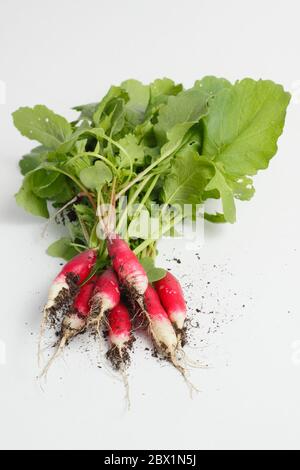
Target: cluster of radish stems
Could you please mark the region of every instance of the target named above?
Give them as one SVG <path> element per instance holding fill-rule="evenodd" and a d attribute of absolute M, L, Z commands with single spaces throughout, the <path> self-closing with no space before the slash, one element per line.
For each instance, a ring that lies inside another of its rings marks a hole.
<path fill-rule="evenodd" d="M 187 378 L 186 367 L 188 360 L 182 349 L 185 342 L 185 322 L 187 310 L 182 289 L 179 282 L 170 272 L 166 272 L 163 278 L 151 284 L 146 273 L 136 254 L 153 256 L 156 251 L 154 240 L 146 240 L 134 252 L 126 241 L 118 235 L 118 228 L 114 227 L 116 199 L 122 194 L 115 195 L 115 180 L 113 180 L 109 209 L 104 203 L 101 191 L 99 190 L 96 210 L 99 220 L 97 233 L 101 232 L 105 236 L 97 248 L 88 248 L 78 254 L 70 261 L 66 263 L 51 285 L 44 311 L 39 344 L 39 362 L 41 358 L 41 342 L 47 326 L 55 328 L 58 339 L 55 352 L 42 371 L 42 376 L 46 375 L 52 363 L 74 337 L 90 329 L 100 336 L 105 328 L 108 333 L 110 347 L 106 354 L 112 365 L 116 369 L 126 378 L 125 370 L 130 361 L 130 351 L 134 341 L 133 330 L 139 328 L 147 328 L 157 352 L 172 363 L 181 373 L 189 385 L 193 387 Z M 104 250 L 107 254 L 107 264 L 97 269 L 97 260 Z M 94 207 L 94 199 L 90 201 Z"/>

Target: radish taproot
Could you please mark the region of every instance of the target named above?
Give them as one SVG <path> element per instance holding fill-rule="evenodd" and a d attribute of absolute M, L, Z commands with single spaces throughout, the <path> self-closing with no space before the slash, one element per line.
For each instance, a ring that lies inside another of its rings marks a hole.
<path fill-rule="evenodd" d="M 154 285 L 159 297 L 161 303 L 168 315 L 168 316 L 174 327 L 177 335 L 178 340 L 183 344 L 185 341 L 185 331 L 184 324 L 186 317 L 187 312 L 186 303 L 184 298 L 183 291 L 179 282 L 170 272 L 167 272 L 165 276 L 161 279 L 155 282 Z"/>
<path fill-rule="evenodd" d="M 108 252 L 112 262 L 113 267 L 118 277 L 121 286 L 132 299 L 137 298 L 141 298 L 147 289 L 148 283 L 147 275 L 143 267 L 136 256 L 125 241 L 115 234 L 113 234 L 107 237 L 107 244 Z"/>
<path fill-rule="evenodd" d="M 56 351 L 43 370 L 42 375 L 46 375 L 51 365 L 63 350 L 70 340 L 85 330 L 90 312 L 90 302 L 92 294 L 94 290 L 97 277 L 93 276 L 88 282 L 81 287 L 75 298 L 73 305 L 68 313 L 64 316 L 59 334 L 58 333 L 59 339 L 57 345 Z"/>

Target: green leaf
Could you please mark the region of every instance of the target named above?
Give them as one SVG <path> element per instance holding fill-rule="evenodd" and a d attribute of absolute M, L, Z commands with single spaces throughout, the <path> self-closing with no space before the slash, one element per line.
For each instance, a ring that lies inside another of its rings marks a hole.
<path fill-rule="evenodd" d="M 110 182 L 112 179 L 112 175 L 111 171 L 108 166 L 101 162 L 97 161 L 94 165 L 88 168 L 83 169 L 80 173 L 80 179 L 84 185 L 88 188 L 93 190 L 97 190 L 106 183 Z"/>
<path fill-rule="evenodd" d="M 123 98 L 124 100 L 128 100 L 128 96 L 125 90 L 120 87 L 112 86 L 104 97 L 98 105 L 93 116 L 93 120 L 95 125 L 98 126 L 105 113 L 105 111 L 107 107 L 114 99 L 119 98 Z"/>
<path fill-rule="evenodd" d="M 205 92 L 211 97 L 213 97 L 225 88 L 231 88 L 232 84 L 227 80 L 223 78 L 220 78 L 212 76 L 207 76 L 199 80 L 198 79 L 195 83 L 194 88 L 198 88 Z"/>
<path fill-rule="evenodd" d="M 138 144 L 137 139 L 133 134 L 128 134 L 117 142 L 124 150 L 120 150 L 118 161 L 120 168 L 128 168 L 132 165 L 136 165 L 138 166 L 143 165 L 144 161 L 144 151 L 143 147 Z"/>
<path fill-rule="evenodd" d="M 208 94 L 200 90 L 192 89 L 190 90 L 184 91 L 176 96 L 171 96 L 168 100 L 167 104 L 163 106 L 160 110 L 158 118 L 158 122 L 155 127 L 155 131 L 157 136 L 160 141 L 166 141 L 168 132 L 170 132 L 173 128 L 179 124 L 184 125 L 185 132 L 207 114 L 208 110 L 207 101 L 208 103 Z"/>
<path fill-rule="evenodd" d="M 105 113 L 103 117 L 99 123 L 99 125 L 106 133 L 112 137 L 117 134 L 123 129 L 125 122 L 125 100 L 118 98 L 114 99 L 107 105 Z"/>
<path fill-rule="evenodd" d="M 152 107 L 160 105 L 167 102 L 169 96 L 176 96 L 180 92 L 181 92 L 183 88 L 181 84 L 176 85 L 174 81 L 168 78 L 161 79 L 157 79 L 153 82 L 150 85 L 151 99 L 151 103 Z"/>
<path fill-rule="evenodd" d="M 205 212 L 204 215 L 205 220 L 206 220 L 212 223 L 225 223 L 227 222 L 224 216 L 224 214 L 218 213 L 212 214 Z"/>
<path fill-rule="evenodd" d="M 49 149 L 57 149 L 64 141 L 68 139 L 72 132 L 71 126 L 66 119 L 50 110 L 46 106 L 38 105 L 33 108 L 26 107 L 20 108 L 13 113 L 14 124 L 21 134 L 32 140 L 36 140 Z"/>
<path fill-rule="evenodd" d="M 96 221 L 96 215 L 94 209 L 91 208 L 84 204 L 75 204 L 74 207 L 77 214 L 81 219 L 88 227 L 88 228 L 92 229 Z"/>
<path fill-rule="evenodd" d="M 93 160 L 87 156 L 83 156 L 83 155 L 79 157 L 76 154 L 75 156 L 67 160 L 64 166 L 64 169 L 76 176 L 80 176 L 82 170 L 86 169 L 84 168 L 88 168 L 93 165 Z"/>
<path fill-rule="evenodd" d="M 76 193 L 75 190 L 66 178 L 65 178 L 64 182 L 61 187 L 60 191 L 51 197 L 51 200 L 55 203 L 63 204 L 69 201 L 74 197 Z"/>
<path fill-rule="evenodd" d="M 143 122 L 148 105 L 150 97 L 150 87 L 142 84 L 142 83 L 136 80 L 131 79 L 123 82 L 120 86 L 125 90 L 129 97 L 129 99 L 125 106 L 127 117 L 128 122 L 133 126 L 137 126 Z"/>
<path fill-rule="evenodd" d="M 62 154 L 65 154 L 71 151 L 75 145 L 78 141 L 80 139 L 85 137 L 85 135 L 88 135 L 90 130 L 92 130 L 92 129 L 89 125 L 89 123 L 85 120 L 84 120 L 79 127 L 75 129 L 73 133 L 71 133 L 67 139 L 58 147 L 57 151 Z"/>
<path fill-rule="evenodd" d="M 248 201 L 252 198 L 255 192 L 255 189 L 253 185 L 253 181 L 252 178 L 246 176 L 244 177 L 232 177 L 231 175 L 227 175 L 226 179 L 228 184 L 232 189 L 235 198 L 240 199 L 238 200 Z"/>
<path fill-rule="evenodd" d="M 28 180 L 30 184 L 32 192 L 37 196 L 41 198 L 53 198 L 60 193 L 66 181 L 65 177 L 57 172 L 49 171 L 45 169 L 39 169 L 28 175 Z"/>
<path fill-rule="evenodd" d="M 50 256 L 54 257 L 61 258 L 67 261 L 71 260 L 78 253 L 76 250 L 73 246 L 71 246 L 72 241 L 69 239 L 64 237 L 56 241 L 49 246 L 47 250 L 47 254 Z"/>
<path fill-rule="evenodd" d="M 43 217 L 48 218 L 49 214 L 46 200 L 40 198 L 33 193 L 27 178 L 25 178 L 21 187 L 19 191 L 15 196 L 17 204 L 28 212 L 34 215 Z"/>
<path fill-rule="evenodd" d="M 216 189 L 219 193 L 222 200 L 223 209 L 225 218 L 228 222 L 233 223 L 236 221 L 236 211 L 233 192 L 231 187 L 228 184 L 224 176 L 218 168 L 215 168 L 215 174 L 206 187 L 206 190 L 209 191 Z"/>
<path fill-rule="evenodd" d="M 193 125 L 193 123 L 180 123 L 175 125 L 171 130 L 167 132 L 167 143 L 162 146 L 161 151 L 161 155 L 169 155 L 169 156 L 179 150 L 184 144 L 188 142 L 189 138 L 189 132 Z"/>
<path fill-rule="evenodd" d="M 166 269 L 160 268 L 155 267 L 154 259 L 147 257 L 140 259 L 140 261 L 147 274 L 149 282 L 152 283 L 157 281 L 165 277 L 166 273 Z"/>
<path fill-rule="evenodd" d="M 78 119 L 79 120 L 87 119 L 87 120 L 91 121 L 93 120 L 93 116 L 96 111 L 96 110 L 99 105 L 99 103 L 88 103 L 90 104 L 74 106 L 72 109 L 77 111 L 81 113 Z"/>
<path fill-rule="evenodd" d="M 38 146 L 30 151 L 30 153 L 23 156 L 19 163 L 20 168 L 22 175 L 24 175 L 38 167 L 41 163 L 47 159 L 48 154 L 48 150 L 43 146 Z"/>
<path fill-rule="evenodd" d="M 283 130 L 287 106 L 290 100 L 290 94 L 285 92 L 281 86 L 270 81 L 243 79 L 230 88 L 224 87 L 211 102 L 209 113 L 204 120 L 205 124 L 205 132 L 203 150 L 204 155 L 209 156 L 222 163 L 226 173 L 236 176 L 255 175 L 258 170 L 267 168 L 270 160 L 277 151 L 277 141 Z"/>
<path fill-rule="evenodd" d="M 172 163 L 170 172 L 165 179 L 163 189 L 163 201 L 167 204 L 175 205 L 176 204 L 182 205 L 187 204 L 200 204 L 202 201 L 202 196 L 205 188 L 208 182 L 214 173 L 213 165 L 206 159 L 200 156 L 191 148 L 188 147 L 177 154 Z"/>

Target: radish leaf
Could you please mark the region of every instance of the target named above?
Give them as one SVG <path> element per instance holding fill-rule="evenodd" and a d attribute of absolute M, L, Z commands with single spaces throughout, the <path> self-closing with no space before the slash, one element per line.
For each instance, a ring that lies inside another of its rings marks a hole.
<path fill-rule="evenodd" d="M 79 252 L 72 246 L 71 245 L 72 241 L 65 237 L 56 241 L 49 246 L 47 250 L 47 253 L 49 256 L 61 258 L 67 261 L 68 261 L 74 257 Z"/>
<path fill-rule="evenodd" d="M 258 170 L 267 168 L 270 160 L 277 151 L 277 139 L 282 133 L 287 106 L 290 100 L 290 94 L 284 91 L 282 87 L 270 81 L 246 79 L 237 82 L 230 88 L 226 87 L 221 90 L 211 102 L 209 113 L 204 119 L 205 131 L 203 154 L 212 157 L 223 164 L 225 172 L 236 176 L 255 175 Z"/>
<path fill-rule="evenodd" d="M 35 195 L 32 191 L 29 183 L 27 179 L 25 179 L 22 186 L 18 192 L 15 196 L 17 204 L 27 211 L 34 215 L 43 217 L 48 218 L 49 214 L 46 200 L 39 197 Z"/>
<path fill-rule="evenodd" d="M 80 173 L 80 179 L 85 186 L 90 189 L 94 190 L 98 190 L 103 184 L 108 183 L 112 180 L 112 174 L 110 168 L 102 162 L 97 161 L 93 166 L 83 169 Z"/>
<path fill-rule="evenodd" d="M 71 126 L 65 118 L 56 114 L 45 106 L 41 105 L 38 105 L 33 108 L 25 107 L 21 108 L 13 113 L 14 124 L 21 133 L 23 135 L 32 140 L 36 140 L 49 149 L 57 149 L 65 140 L 69 138 L 72 132 Z"/>

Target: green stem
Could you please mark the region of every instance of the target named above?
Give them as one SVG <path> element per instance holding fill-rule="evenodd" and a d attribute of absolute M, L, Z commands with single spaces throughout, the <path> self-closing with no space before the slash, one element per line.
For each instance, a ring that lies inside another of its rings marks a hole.
<path fill-rule="evenodd" d="M 149 198 L 160 176 L 161 175 L 156 175 L 153 180 L 151 184 L 148 189 L 139 205 L 139 206 L 133 217 L 136 218 L 138 218 L 145 204 L 145 203 Z"/>
<path fill-rule="evenodd" d="M 89 200 L 92 206 L 95 208 L 95 204 L 93 200 L 93 199 L 85 186 L 75 177 L 69 173 L 59 168 L 52 166 L 50 166 L 46 165 L 48 166 L 44 168 L 47 170 L 54 171 L 64 175 L 70 178 L 81 190 L 81 191 L 85 193 Z"/>
<path fill-rule="evenodd" d="M 132 174 L 133 172 L 133 164 L 130 156 L 126 149 L 116 141 L 110 137 L 109 137 L 105 135 L 102 137 L 114 145 L 126 155 L 129 161 L 130 165 L 130 170 Z"/>
<path fill-rule="evenodd" d="M 86 250 L 87 248 L 87 246 L 81 244 L 75 243 L 70 243 L 70 246 L 72 246 L 76 249 L 78 250 L 76 251 L 81 251 L 78 249 L 81 249 Z"/>
<path fill-rule="evenodd" d="M 77 215 L 82 231 L 83 234 L 87 244 L 89 244 L 90 236 L 87 229 L 81 216 L 77 213 Z"/>
<path fill-rule="evenodd" d="M 69 163 L 79 158 L 86 157 L 92 158 L 96 158 L 104 162 L 111 167 L 116 174 L 118 173 L 118 170 L 109 159 L 95 152 L 83 152 L 71 158 L 68 162 Z"/>
<path fill-rule="evenodd" d="M 169 153 L 164 154 L 154 162 L 145 169 L 145 170 L 138 174 L 136 178 L 135 178 L 124 188 L 116 195 L 116 200 L 118 199 L 125 193 L 135 184 L 140 181 L 151 171 L 159 164 L 168 157 L 170 157 L 173 152 L 169 152 Z"/>
<path fill-rule="evenodd" d="M 166 233 L 173 227 L 183 219 L 183 214 L 180 214 L 172 220 L 167 226 L 163 228 L 163 230 L 156 235 L 158 235 L 162 236 Z M 134 251 L 136 255 L 140 253 L 146 248 L 153 243 L 157 239 L 147 239 L 138 246 Z"/>
<path fill-rule="evenodd" d="M 151 178 L 152 176 L 150 175 L 140 184 L 135 192 L 131 198 L 119 221 L 117 227 L 117 231 L 119 230 L 127 216 L 129 208 L 133 205 L 139 195 Z"/>

